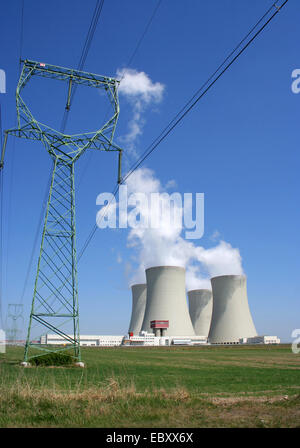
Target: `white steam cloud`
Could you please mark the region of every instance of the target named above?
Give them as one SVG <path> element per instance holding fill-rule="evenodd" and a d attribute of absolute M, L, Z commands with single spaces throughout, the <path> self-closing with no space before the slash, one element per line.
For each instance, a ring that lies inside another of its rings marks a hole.
<path fill-rule="evenodd" d="M 185 240 L 182 236 L 183 226 L 173 226 L 165 216 L 158 215 L 157 209 L 146 206 L 140 208 L 140 219 L 149 222 L 156 219 L 160 220 L 157 228 L 150 227 L 146 228 L 131 228 L 128 237 L 127 243 L 134 251 L 134 259 L 138 266 L 129 283 L 136 283 L 145 282 L 145 269 L 152 266 L 163 265 L 181 266 L 186 268 L 186 281 L 188 289 L 211 288 L 210 279 L 213 276 L 231 274 L 243 274 L 241 257 L 238 249 L 234 248 L 228 243 L 222 240 L 216 243 L 219 239 L 219 234 L 216 230 L 210 239 L 217 245 L 207 249 L 201 246 L 197 246 L 189 240 Z M 119 93 L 125 97 L 131 105 L 133 110 L 133 116 L 128 125 L 128 133 L 122 138 L 122 142 L 126 149 L 127 154 L 134 158 L 138 156 L 135 146 L 138 138 L 142 133 L 145 122 L 144 113 L 150 105 L 157 104 L 162 101 L 165 86 L 158 82 L 153 82 L 146 73 L 127 68 L 117 70 L 117 75 L 120 80 Z M 142 193 L 147 195 L 149 199 L 151 193 L 163 193 L 176 186 L 175 180 L 170 180 L 164 188 L 151 169 L 142 168 L 135 171 L 127 180 L 128 194 L 135 193 Z M 177 216 L 182 216 L 182 207 L 174 204 L 174 209 Z M 127 264 L 128 274 L 132 271 Z M 168 201 L 167 197 L 161 201 Z"/>
<path fill-rule="evenodd" d="M 126 150 L 129 151 L 130 155 L 136 157 L 137 155 L 135 148 L 136 139 L 142 134 L 142 130 L 145 123 L 143 116 L 145 109 L 151 104 L 158 103 L 162 100 L 164 89 L 164 85 L 158 82 L 154 83 L 145 72 L 139 72 L 133 69 L 126 68 L 117 70 L 117 77 L 121 80 L 119 89 L 119 93 L 128 99 L 132 106 L 133 110 L 133 116 L 128 125 L 129 129 L 127 134 L 122 138 L 122 142 L 126 145 Z"/>
<path fill-rule="evenodd" d="M 185 240 L 181 235 L 183 227 L 174 226 L 161 214 L 158 228 L 131 228 L 128 237 L 128 246 L 134 249 L 135 253 L 135 261 L 139 266 L 130 281 L 131 284 L 145 282 L 145 269 L 152 266 L 165 265 L 181 266 L 186 268 L 186 281 L 188 290 L 192 289 L 211 288 L 210 279 L 213 276 L 231 274 L 243 274 L 242 264 L 242 260 L 238 249 L 234 248 L 228 243 L 224 241 L 220 241 L 216 246 L 206 249 L 201 246 L 197 246 L 189 240 Z M 128 194 L 135 193 L 145 193 L 148 197 L 152 193 L 162 193 L 166 191 L 162 186 L 152 170 L 146 168 L 142 168 L 135 171 L 127 180 Z M 149 219 L 154 218 L 157 210 L 150 207 L 140 208 L 140 219 L 146 219 L 149 223 Z M 182 213 L 182 209 L 178 210 L 178 205 L 174 204 L 175 212 Z M 162 201 L 169 200 L 162 197 Z"/>

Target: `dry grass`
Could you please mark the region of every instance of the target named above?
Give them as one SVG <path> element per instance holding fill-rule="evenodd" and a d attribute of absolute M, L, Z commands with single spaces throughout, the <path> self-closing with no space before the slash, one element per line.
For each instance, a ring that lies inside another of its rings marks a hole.
<path fill-rule="evenodd" d="M 292 353 L 289 347 L 259 348 L 201 348 L 137 349 L 124 350 L 120 349 L 85 349 L 83 353 L 87 367 L 83 369 L 69 367 L 65 368 L 33 367 L 29 369 L 22 368 L 19 363 L 20 349 L 10 349 L 5 356 L 0 357 L 0 427 L 150 427 L 158 428 L 166 427 L 300 427 L 300 403 L 299 358 Z"/>
<path fill-rule="evenodd" d="M 7 427 L 122 427 L 261 427 L 300 427 L 300 395 L 255 396 L 212 396 L 208 394 L 199 394 L 191 392 L 182 386 L 168 391 L 163 388 L 138 392 L 134 383 L 123 387 L 116 378 L 111 377 L 100 387 L 81 390 L 62 391 L 54 386 L 50 389 L 37 390 L 29 384 L 25 385 L 21 382 L 13 387 L 1 388 L 0 395 L 0 427 Z"/>

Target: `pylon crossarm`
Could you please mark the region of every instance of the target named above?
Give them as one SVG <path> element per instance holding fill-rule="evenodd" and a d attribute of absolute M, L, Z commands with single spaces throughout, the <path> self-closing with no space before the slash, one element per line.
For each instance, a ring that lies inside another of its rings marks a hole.
<path fill-rule="evenodd" d="M 103 150 L 109 152 L 113 152 L 122 151 L 124 150 L 114 143 L 110 143 L 108 139 L 103 135 L 103 139 L 105 140 L 106 146 L 101 142 L 104 147 L 105 148 L 99 147 L 97 145 L 97 141 L 93 141 L 90 147 L 93 149 L 99 150 Z"/>
<path fill-rule="evenodd" d="M 55 156 L 55 151 L 68 159 L 70 162 L 75 161 L 89 148 L 93 149 L 113 152 L 123 150 L 109 140 L 111 139 L 107 137 L 102 132 L 98 132 L 91 138 L 89 138 L 89 134 L 81 134 L 81 137 L 74 139 L 68 136 L 63 139 L 58 135 L 54 135 L 32 127 L 30 129 L 28 123 L 22 127 L 17 129 L 9 129 L 5 131 L 6 135 L 10 134 L 16 137 L 32 140 L 38 140 L 42 141 L 51 155 Z M 60 148 L 67 146 L 71 150 L 67 153 Z M 74 150 L 71 145 L 77 146 Z"/>
<path fill-rule="evenodd" d="M 53 134 L 44 131 L 38 126 L 36 120 L 33 127 L 33 123 L 27 123 L 23 126 L 19 128 L 6 130 L 6 135 L 10 134 L 16 137 L 34 140 L 38 140 L 42 141 L 51 155 L 55 155 L 56 152 L 66 158 L 71 162 L 76 160 L 89 148 L 98 150 L 109 151 L 123 151 L 120 147 L 111 141 L 110 137 L 108 137 L 101 131 L 94 133 L 77 134 L 73 136 L 63 136 L 63 134 Z M 61 147 L 69 147 L 69 152 L 63 151 Z M 75 145 L 75 149 L 71 147 Z"/>
<path fill-rule="evenodd" d="M 27 75 L 31 76 L 35 75 L 54 79 L 58 79 L 64 81 L 68 81 L 71 77 L 73 83 L 94 87 L 107 89 L 111 86 L 117 86 L 121 82 L 113 78 L 101 75 L 58 66 L 53 65 L 41 62 L 34 61 L 28 60 L 22 60 L 24 72 L 24 76 L 27 81 Z"/>

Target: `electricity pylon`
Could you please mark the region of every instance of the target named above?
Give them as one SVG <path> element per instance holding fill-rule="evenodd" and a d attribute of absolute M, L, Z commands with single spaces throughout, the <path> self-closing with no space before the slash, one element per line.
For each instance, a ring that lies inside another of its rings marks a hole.
<path fill-rule="evenodd" d="M 76 361 L 81 361 L 80 345 L 76 245 L 75 208 L 74 164 L 87 149 L 92 149 L 108 151 L 117 151 L 119 156 L 118 179 L 119 184 L 121 180 L 121 161 L 122 149 L 113 143 L 114 134 L 119 113 L 118 92 L 118 80 L 109 77 L 32 61 L 24 60 L 22 70 L 16 92 L 16 100 L 18 124 L 16 129 L 10 129 L 5 132 L 0 168 L 3 167 L 4 154 L 8 135 L 41 141 L 47 150 L 53 161 L 53 169 L 44 223 L 31 309 L 24 355 L 24 362 L 30 361 L 33 356 L 38 356 L 47 352 L 71 350 Z M 66 135 L 49 127 L 35 119 L 21 96 L 22 90 L 33 76 L 37 76 L 64 81 L 68 83 L 68 89 L 66 110 L 70 108 L 72 89 L 75 84 L 87 86 L 103 90 L 107 93 L 112 111 L 111 117 L 98 131 L 72 135 Z M 33 323 L 40 327 L 43 333 L 50 331 L 56 334 L 60 340 L 60 345 L 56 346 L 43 345 L 39 340 L 32 340 Z M 61 338 L 65 344 L 61 346 Z"/>
<path fill-rule="evenodd" d="M 8 307 L 6 323 L 6 339 L 13 343 L 15 343 L 18 338 L 17 337 L 21 332 L 22 331 L 18 326 L 18 321 L 22 320 L 22 325 L 23 323 L 23 305 L 21 304 L 8 304 Z"/>

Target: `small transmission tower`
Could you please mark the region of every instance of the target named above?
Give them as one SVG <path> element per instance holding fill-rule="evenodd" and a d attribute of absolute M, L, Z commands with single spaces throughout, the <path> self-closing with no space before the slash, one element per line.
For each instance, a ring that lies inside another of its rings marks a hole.
<path fill-rule="evenodd" d="M 18 124 L 17 128 L 5 131 L 0 169 L 2 167 L 8 135 L 41 141 L 51 157 L 53 162 L 53 169 L 46 210 L 29 322 L 24 357 L 25 362 L 31 358 L 47 352 L 71 350 L 76 361 L 81 361 L 80 346 L 77 272 L 76 245 L 74 164 L 86 150 L 91 149 L 110 151 L 117 151 L 119 156 L 118 182 L 121 183 L 121 161 L 122 149 L 113 143 L 113 139 L 119 113 L 118 92 L 119 80 L 99 75 L 28 60 L 24 60 L 22 70 L 16 92 L 16 100 Z M 69 110 L 73 85 L 83 85 L 102 90 L 107 93 L 112 111 L 111 117 L 98 131 L 72 135 L 64 134 L 49 127 L 35 119 L 21 96 L 21 92 L 27 83 L 35 76 L 67 82 L 68 90 L 66 110 Z M 58 345 L 47 345 L 47 338 L 37 339 L 35 327 L 42 330 L 37 336 L 50 332 L 57 334 Z M 45 345 L 40 341 L 46 341 Z"/>
<path fill-rule="evenodd" d="M 22 327 L 24 322 L 23 315 L 23 305 L 21 304 L 8 304 L 8 308 L 6 322 L 6 338 L 10 343 L 15 344 L 19 338 L 18 336 L 21 335 L 22 330 L 20 329 L 18 324 L 21 319 L 22 323 Z"/>

